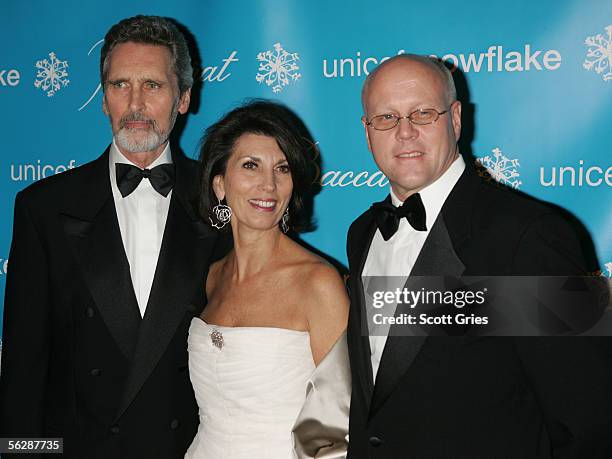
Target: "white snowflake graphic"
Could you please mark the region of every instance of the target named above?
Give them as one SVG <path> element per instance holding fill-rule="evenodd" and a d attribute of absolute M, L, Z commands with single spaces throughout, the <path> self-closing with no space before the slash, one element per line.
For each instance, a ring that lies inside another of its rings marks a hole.
<path fill-rule="evenodd" d="M 517 169 L 520 165 L 518 159 L 510 159 L 504 156 L 500 148 L 497 147 L 491 150 L 494 156 L 487 155 L 483 157 L 477 158 L 475 162 L 478 167 L 478 172 L 480 176 L 489 180 L 494 180 L 499 183 L 513 188 L 518 189 L 522 183 L 520 180 L 520 174 Z"/>
<path fill-rule="evenodd" d="M 274 43 L 274 51 L 270 50 L 257 53 L 257 60 L 260 62 L 256 79 L 258 83 L 264 82 L 268 86 L 272 86 L 272 90 L 275 94 L 279 92 L 292 81 L 297 81 L 302 75 L 298 73 L 299 67 L 296 63 L 299 59 L 298 53 L 290 53 L 283 49 L 280 43 Z"/>
<path fill-rule="evenodd" d="M 604 81 L 608 81 L 612 80 L 612 25 L 609 25 L 603 29 L 607 32 L 607 37 L 602 34 L 597 34 L 586 38 L 584 43 L 588 48 L 585 60 L 583 64 L 584 68 L 589 71 L 594 69 L 597 74 L 603 74 L 602 77 Z"/>
<path fill-rule="evenodd" d="M 607 277 L 612 278 L 612 261 L 605 263 L 605 267 L 607 271 Z"/>
<path fill-rule="evenodd" d="M 55 52 L 50 52 L 49 55 L 50 61 L 47 59 L 40 60 L 36 62 L 37 71 L 34 86 L 48 92 L 46 96 L 51 97 L 63 87 L 65 87 L 69 84 L 67 67 L 68 69 L 68 62 L 58 60 Z"/>

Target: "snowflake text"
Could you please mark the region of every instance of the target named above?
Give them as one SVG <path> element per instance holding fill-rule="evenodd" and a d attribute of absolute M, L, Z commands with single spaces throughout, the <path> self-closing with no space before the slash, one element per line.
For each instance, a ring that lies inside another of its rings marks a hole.
<path fill-rule="evenodd" d="M 603 81 L 608 81 L 612 80 L 612 25 L 609 25 L 604 29 L 607 33 L 607 37 L 602 34 L 598 34 L 586 37 L 584 44 L 588 47 L 585 62 L 584 60 L 583 66 L 587 71 L 594 70 L 598 74 L 602 75 Z"/>
<path fill-rule="evenodd" d="M 493 156 L 489 155 L 476 159 L 476 164 L 479 168 L 478 172 L 480 176 L 488 180 L 493 180 L 499 183 L 513 188 L 518 189 L 522 183 L 519 179 L 520 175 L 517 169 L 520 165 L 518 159 L 510 159 L 503 155 L 502 151 L 497 147 L 492 150 Z"/>
<path fill-rule="evenodd" d="M 256 77 L 256 81 L 261 84 L 263 81 L 267 86 L 271 86 L 274 93 L 279 92 L 292 81 L 296 81 L 301 78 L 301 74 L 296 72 L 300 69 L 296 62 L 300 59 L 298 53 L 290 53 L 283 49 L 279 42 L 274 45 L 274 51 L 270 50 L 258 53 L 257 59 L 260 63 Z"/>
<path fill-rule="evenodd" d="M 68 62 L 58 60 L 55 52 L 50 52 L 49 55 L 50 61 L 47 59 L 40 60 L 36 62 L 36 66 L 37 70 L 36 77 L 34 84 L 35 87 L 47 92 L 47 97 L 52 97 L 63 87 L 67 87 L 70 81 L 67 79 L 68 75 Z"/>

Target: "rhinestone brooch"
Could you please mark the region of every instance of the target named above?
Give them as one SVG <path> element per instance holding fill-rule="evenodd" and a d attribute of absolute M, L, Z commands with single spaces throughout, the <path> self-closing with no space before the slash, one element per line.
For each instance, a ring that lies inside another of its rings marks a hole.
<path fill-rule="evenodd" d="M 220 350 L 221 350 L 224 344 L 223 336 L 221 332 L 219 330 L 215 329 L 210 333 L 212 344 Z"/>

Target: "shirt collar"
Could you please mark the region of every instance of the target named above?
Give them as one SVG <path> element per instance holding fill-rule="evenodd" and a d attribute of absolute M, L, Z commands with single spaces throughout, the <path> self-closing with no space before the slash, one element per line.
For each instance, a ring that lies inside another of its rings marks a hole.
<path fill-rule="evenodd" d="M 446 171 L 435 181 L 419 191 L 426 213 L 426 225 L 429 231 L 433 225 L 446 199 L 462 174 L 466 166 L 463 158 L 460 154 Z M 390 193 L 393 205 L 397 207 L 401 206 L 403 202 L 395 195 L 391 188 Z"/>
<path fill-rule="evenodd" d="M 110 155 L 109 153 L 111 171 L 113 171 L 116 163 L 130 164 L 139 167 L 123 155 L 119 149 L 116 144 L 115 138 L 113 138 L 112 144 L 110 150 Z M 167 142 L 166 146 L 159 157 L 154 160 L 148 167 L 148 169 L 152 169 L 152 168 L 162 164 L 172 163 L 172 157 L 170 148 L 170 144 L 171 143 Z"/>

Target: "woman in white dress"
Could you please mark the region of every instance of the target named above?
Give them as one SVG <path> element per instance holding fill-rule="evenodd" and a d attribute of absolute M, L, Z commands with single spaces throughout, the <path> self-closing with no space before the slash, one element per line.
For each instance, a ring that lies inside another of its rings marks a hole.
<path fill-rule="evenodd" d="M 200 317 L 193 318 L 188 341 L 190 375 L 199 408 L 200 423 L 198 432 L 186 455 L 190 459 L 268 458 L 317 457 L 342 457 L 342 444 L 348 423 L 348 402 L 350 386 L 345 344 L 341 338 L 346 327 L 348 312 L 348 299 L 341 277 L 333 267 L 295 242 L 285 234 L 289 229 L 296 230 L 302 225 L 304 196 L 316 179 L 312 141 L 302 123 L 288 108 L 272 102 L 255 101 L 234 110 L 207 130 L 200 151 L 202 187 L 201 211 L 216 229 L 231 232 L 234 247 L 224 258 L 211 266 L 206 282 L 207 304 Z M 302 439 L 292 440 L 292 430 L 301 411 L 304 418 L 295 425 Z M 337 393 L 328 404 L 329 394 L 317 400 L 317 393 L 326 390 Z M 325 375 L 318 375 L 315 369 L 325 358 Z M 330 387 L 317 387 L 318 381 L 323 381 Z"/>

